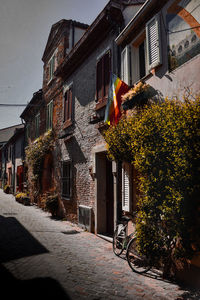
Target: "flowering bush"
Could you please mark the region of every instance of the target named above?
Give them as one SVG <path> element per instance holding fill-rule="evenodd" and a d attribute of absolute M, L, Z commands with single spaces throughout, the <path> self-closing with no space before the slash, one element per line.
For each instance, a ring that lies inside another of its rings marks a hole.
<path fill-rule="evenodd" d="M 200 165 L 200 97 L 194 101 L 186 99 L 184 102 L 172 100 L 167 100 L 160 104 L 153 104 L 138 112 L 134 115 L 120 121 L 117 126 L 110 127 L 105 134 L 105 139 L 108 144 L 108 149 L 109 157 L 118 161 L 127 160 L 132 163 L 139 172 L 140 176 L 140 197 L 138 200 L 138 207 L 137 228 L 140 251 L 150 256 L 153 261 L 163 260 L 165 263 L 178 259 L 190 259 L 196 252 L 200 251 L 200 238 L 199 234 L 200 230 L 200 183 L 199 179 Z"/>

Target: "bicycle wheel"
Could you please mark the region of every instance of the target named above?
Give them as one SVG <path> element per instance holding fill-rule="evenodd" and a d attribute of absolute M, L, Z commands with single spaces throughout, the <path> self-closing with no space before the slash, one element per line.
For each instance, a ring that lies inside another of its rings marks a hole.
<path fill-rule="evenodd" d="M 117 225 L 116 229 L 113 236 L 113 251 L 115 254 L 115 255 L 119 256 L 123 251 L 124 250 L 123 243 L 124 239 L 120 234 L 119 229 L 119 225 Z"/>
<path fill-rule="evenodd" d="M 143 273 L 145 273 L 150 270 L 151 266 L 150 268 L 149 260 L 148 260 L 145 255 L 140 255 L 137 249 L 137 239 L 135 238 L 133 238 L 129 243 L 127 247 L 126 257 L 129 265 L 134 272 L 142 274 Z"/>

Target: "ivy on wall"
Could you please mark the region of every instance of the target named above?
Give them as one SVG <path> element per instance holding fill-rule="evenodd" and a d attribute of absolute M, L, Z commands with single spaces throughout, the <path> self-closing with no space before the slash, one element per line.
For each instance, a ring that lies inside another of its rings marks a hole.
<path fill-rule="evenodd" d="M 52 150 L 54 143 L 54 138 L 52 130 L 49 130 L 48 132 L 38 138 L 33 142 L 26 148 L 26 160 L 27 164 L 32 171 L 32 177 L 31 179 L 33 187 L 37 195 L 40 191 L 41 187 L 41 180 L 43 169 L 44 158 L 47 153 Z"/>
<path fill-rule="evenodd" d="M 193 100 L 186 99 L 182 101 L 166 99 L 163 103 L 152 104 L 141 110 L 135 111 L 133 115 L 122 119 L 117 126 L 110 127 L 105 133 L 105 137 L 108 147 L 108 154 L 110 158 L 119 161 L 128 161 L 134 164 L 140 175 L 140 199 L 138 199 L 138 208 L 137 227 L 139 247 L 141 251 L 149 256 L 154 261 L 161 260 L 165 262 L 169 261 L 169 257 L 173 261 L 190 259 L 196 252 L 200 251 L 200 163 L 200 97 Z"/>

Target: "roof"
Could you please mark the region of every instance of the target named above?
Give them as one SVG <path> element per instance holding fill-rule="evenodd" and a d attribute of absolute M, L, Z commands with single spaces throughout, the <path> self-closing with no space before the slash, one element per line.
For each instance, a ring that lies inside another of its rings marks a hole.
<path fill-rule="evenodd" d="M 8 142 L 9 140 L 14 134 L 17 128 L 18 129 L 23 128 L 24 125 L 23 124 L 19 124 L 17 125 L 16 125 L 9 127 L 1 129 L 0 130 L 0 146 L 1 146 Z"/>
<path fill-rule="evenodd" d="M 26 125 L 22 124 L 21 123 L 21 127 L 15 129 L 14 133 L 13 134 L 7 142 L 7 143 L 4 144 L 2 148 L 3 149 L 7 147 L 8 147 L 8 145 L 16 141 L 18 137 L 22 135 L 24 131 L 24 126 Z"/>
<path fill-rule="evenodd" d="M 44 52 L 42 57 L 42 61 L 44 61 L 46 56 L 49 51 L 49 49 L 52 49 L 53 45 L 55 42 L 55 40 L 59 39 L 63 32 L 63 28 L 69 27 L 71 25 L 79 28 L 86 29 L 90 26 L 89 25 L 75 21 L 76 20 L 69 20 L 63 19 L 59 21 L 52 25 L 48 38 Z"/>
<path fill-rule="evenodd" d="M 81 38 L 75 45 L 66 57 L 61 65 L 56 69 L 55 75 L 60 75 L 64 73 L 62 72 L 67 72 L 68 76 L 78 65 L 80 65 L 81 60 L 82 61 L 87 57 L 88 53 L 93 51 L 102 39 L 114 25 L 118 24 L 120 27 L 123 23 L 123 16 L 121 10 L 123 4 L 123 0 L 110 0 L 108 4 L 104 8 L 88 28 Z"/>
<path fill-rule="evenodd" d="M 42 95 L 43 95 L 42 89 L 38 90 L 38 91 L 34 93 L 32 98 L 28 104 L 25 108 L 21 115 L 20 114 L 20 118 L 24 119 L 24 117 L 30 109 L 34 107 L 34 105 L 37 101 L 42 99 Z"/>

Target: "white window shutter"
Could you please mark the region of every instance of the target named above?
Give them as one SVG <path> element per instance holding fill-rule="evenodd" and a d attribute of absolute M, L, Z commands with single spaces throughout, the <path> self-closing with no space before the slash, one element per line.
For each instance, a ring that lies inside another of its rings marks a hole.
<path fill-rule="evenodd" d="M 148 68 L 150 71 L 153 67 L 154 68 L 162 63 L 162 56 L 161 58 L 162 53 L 161 44 L 160 25 L 160 15 L 158 14 L 152 18 L 146 25 L 146 36 L 147 56 Z"/>
<path fill-rule="evenodd" d="M 129 65 L 131 64 L 130 57 L 131 59 L 130 52 L 130 47 L 129 45 L 125 47 L 121 53 L 121 76 L 122 82 L 123 80 L 126 84 L 130 85 L 130 70 L 131 66 Z"/>
<path fill-rule="evenodd" d="M 129 212 L 130 211 L 130 207 L 131 191 L 131 179 L 130 164 L 126 163 L 123 163 L 122 168 L 122 210 Z"/>

